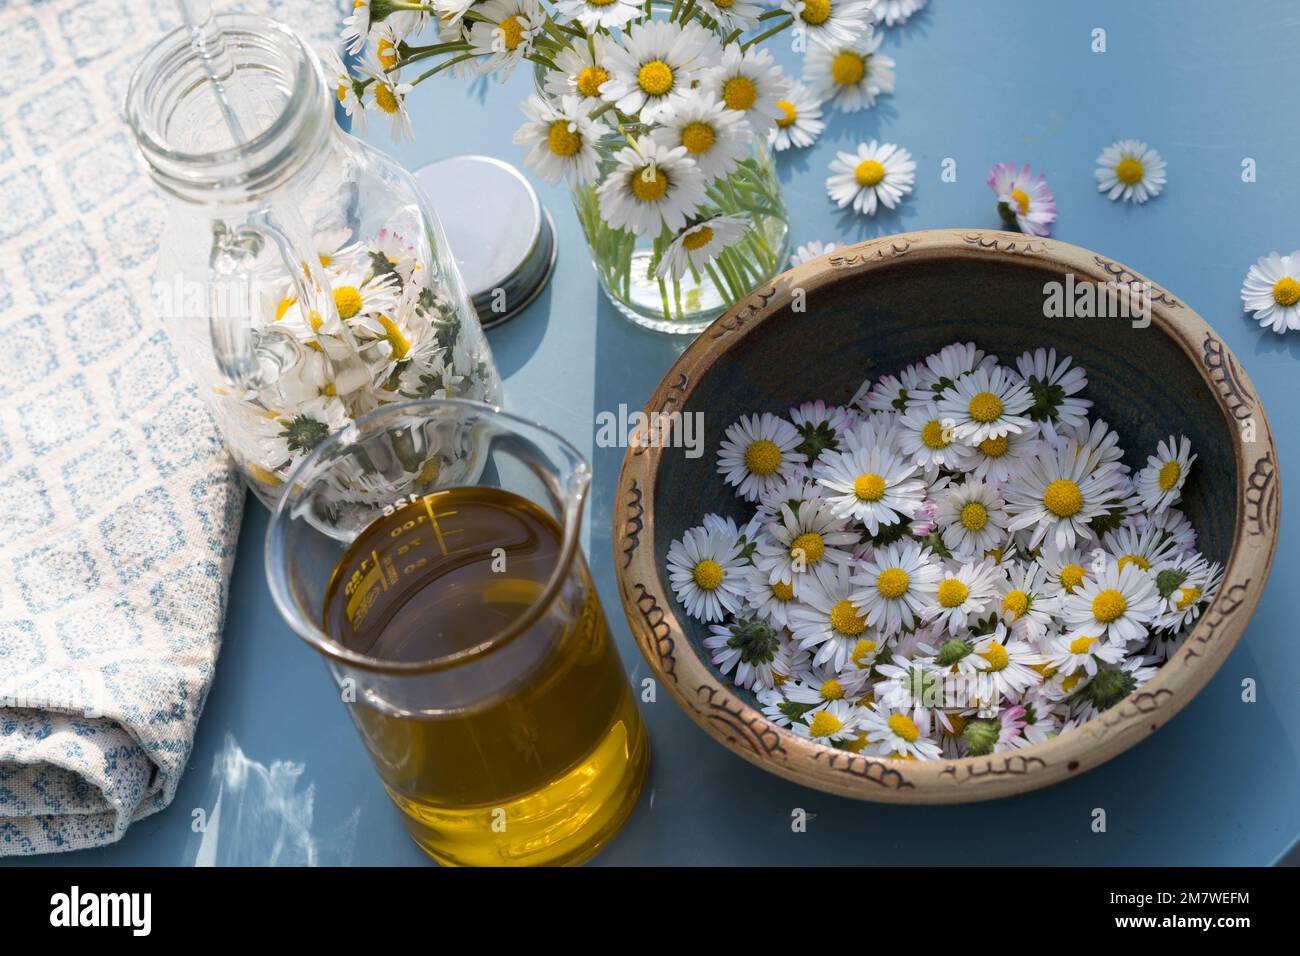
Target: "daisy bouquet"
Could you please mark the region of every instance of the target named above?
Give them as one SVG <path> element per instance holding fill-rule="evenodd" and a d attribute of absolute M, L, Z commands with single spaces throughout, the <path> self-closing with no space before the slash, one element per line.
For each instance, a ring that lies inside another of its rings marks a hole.
<path fill-rule="evenodd" d="M 721 673 L 754 695 L 765 716 L 801 736 L 838 748 L 901 759 L 973 756 L 1021 748 L 1063 733 L 1114 705 L 1150 678 L 1181 644 L 1222 580 L 1222 568 L 1196 551 L 1196 532 L 1178 506 L 1196 456 L 1184 436 L 1161 441 L 1136 473 L 1125 462 L 1120 437 L 1103 421 L 1091 418 L 1085 370 L 1052 349 L 1033 349 L 1006 366 L 971 342 L 953 344 L 896 374 L 866 381 L 844 407 L 813 399 L 780 414 L 746 415 L 728 428 L 717 452 L 717 472 L 745 507 L 744 521 L 709 514 L 669 547 L 668 580 L 685 613 L 709 627 L 703 643 Z"/>
<path fill-rule="evenodd" d="M 848 48 L 862 65 L 871 56 L 875 0 L 650 0 L 429 0 L 359 0 L 343 31 L 350 52 L 364 57 L 355 77 L 334 63 L 339 101 L 352 116 L 386 115 L 398 134 L 410 131 L 406 97 L 412 87 L 442 71 L 505 77 L 527 60 L 535 73 L 537 91 L 522 106 L 525 119 L 514 140 L 527 148 L 526 161 L 547 183 L 568 183 L 602 284 L 613 302 L 635 322 L 670 331 L 694 331 L 783 267 L 788 250 L 786 210 L 772 163 L 773 142 L 809 139 L 798 124 L 800 94 L 761 44 L 785 30 L 796 30 L 826 62 L 840 62 Z M 858 97 L 873 95 L 861 68 L 854 88 Z"/>

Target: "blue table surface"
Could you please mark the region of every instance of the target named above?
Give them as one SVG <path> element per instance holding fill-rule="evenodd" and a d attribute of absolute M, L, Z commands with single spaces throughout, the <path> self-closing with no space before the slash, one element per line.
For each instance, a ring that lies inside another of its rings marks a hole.
<path fill-rule="evenodd" d="M 1027 162 L 1047 173 L 1061 211 L 1055 237 L 1106 253 L 1171 289 L 1214 325 L 1254 380 L 1278 440 L 1285 501 L 1300 501 L 1299 337 L 1261 332 L 1239 307 L 1240 282 L 1257 255 L 1300 247 L 1300 126 L 1294 122 L 1300 23 L 1293 0 L 1260 0 L 1232 8 L 1213 0 L 1096 0 L 1087 4 L 934 0 L 912 23 L 888 33 L 883 48 L 898 61 L 898 90 L 869 112 L 834 116 L 817 145 L 779 159 L 795 240 L 853 241 L 904 230 L 999 224 L 985 174 L 998 161 Z M 1047 790 L 982 805 L 919 808 L 884 806 L 827 796 L 766 775 L 714 743 L 664 694 L 643 708 L 652 739 L 653 765 L 644 796 L 622 833 L 596 859 L 596 864 L 1267 864 L 1283 858 L 1300 833 L 1300 671 L 1292 583 L 1300 571 L 1300 531 L 1294 507 L 1286 509 L 1272 578 L 1242 642 L 1198 698 L 1160 732 L 1097 770 Z M 243 522 L 220 661 L 186 774 L 171 808 L 134 825 L 117 846 L 38 861 L 65 864 L 425 864 L 428 860 L 408 839 L 317 657 L 281 622 L 262 575 L 267 511 L 250 499 Z M 611 559 L 611 516 L 622 449 L 595 447 L 595 415 L 623 404 L 638 409 L 686 343 L 633 328 L 603 299 L 565 190 L 536 184 L 558 227 L 559 265 L 547 290 L 521 315 L 488 336 L 507 384 L 507 405 L 558 430 L 595 462 L 586 546 L 627 670 L 635 682 L 649 673 L 621 614 Z M 435 78 L 412 95 L 416 141 L 393 148 L 382 130 L 369 135 L 411 168 L 457 153 L 484 153 L 522 164 L 522 151 L 510 141 L 532 78 L 523 69 L 504 84 Z M 919 162 L 918 184 L 899 210 L 868 219 L 840 214 L 825 196 L 824 182 L 834 152 L 875 137 L 903 144 Z M 1170 179 L 1164 195 L 1141 208 L 1112 203 L 1096 192 L 1092 171 L 1100 149 L 1120 137 L 1144 138 L 1164 154 Z M 782 37 L 773 51 L 794 71 L 798 60 Z M 794 807 L 811 814 L 806 833 L 791 832 Z M 1244 678 L 1258 681 L 1258 702 L 1240 700 Z M 1093 809 L 1106 809 L 1108 832 L 1092 833 Z M 1106 29 L 1106 53 L 1091 53 L 1092 30 Z M 957 182 L 940 181 L 941 162 L 957 160 Z M 1242 160 L 1256 160 L 1257 182 L 1242 182 Z M 198 808 L 209 817 L 205 834 L 191 827 Z"/>

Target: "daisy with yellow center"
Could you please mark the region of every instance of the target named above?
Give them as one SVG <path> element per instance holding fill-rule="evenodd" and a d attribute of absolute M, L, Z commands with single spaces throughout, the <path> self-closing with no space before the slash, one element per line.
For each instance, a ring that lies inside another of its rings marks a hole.
<path fill-rule="evenodd" d="M 940 416 L 953 422 L 953 435 L 967 445 L 978 446 L 981 442 L 1032 429 L 1033 423 L 1026 415 L 1033 401 L 1028 389 L 1016 376 L 1000 366 L 981 366 L 961 378 L 942 394 L 937 404 Z"/>
<path fill-rule="evenodd" d="M 560 14 L 571 20 L 576 20 L 589 35 L 602 36 L 599 30 L 621 29 L 644 12 L 644 8 L 632 0 L 556 0 L 556 6 Z"/>
<path fill-rule="evenodd" d="M 1038 641 L 1052 628 L 1061 608 L 1060 600 L 1048 591 L 1046 584 L 1046 572 L 1042 565 L 1036 562 L 1017 562 L 1009 564 L 1006 578 L 998 590 L 999 614 L 1009 631 L 1017 636 Z"/>
<path fill-rule="evenodd" d="M 854 575 L 852 600 L 865 614 L 867 623 L 878 628 L 885 637 L 895 637 L 903 628 L 912 626 L 926 608 L 934 603 L 939 582 L 943 575 L 941 563 L 931 550 L 914 541 L 906 540 L 876 550 Z"/>
<path fill-rule="evenodd" d="M 803 438 L 790 422 L 770 413 L 743 417 L 728 428 L 719 447 L 717 469 L 728 484 L 735 486 L 739 495 L 747 501 L 756 502 L 785 479 L 793 475 L 798 466 L 806 462 L 806 456 L 797 450 Z"/>
<path fill-rule="evenodd" d="M 912 188 L 915 180 L 916 164 L 907 150 L 891 143 L 882 143 L 872 140 L 859 146 L 854 153 L 840 151 L 830 165 L 831 175 L 826 182 L 828 195 L 841 208 L 851 207 L 855 212 L 870 216 L 875 214 L 880 205 L 892 210 Z"/>
<path fill-rule="evenodd" d="M 1197 620 L 1204 608 L 1215 596 L 1223 577 L 1223 566 L 1210 562 L 1204 556 L 1190 550 L 1153 568 L 1152 576 L 1158 593 L 1163 601 L 1162 612 L 1155 622 L 1155 627 L 1168 634 L 1176 634 Z"/>
<path fill-rule="evenodd" d="M 603 180 L 597 190 L 599 209 L 604 224 L 614 229 L 625 229 L 636 235 L 658 235 L 665 227 L 675 233 L 685 228 L 705 197 L 705 179 L 699 167 L 682 146 L 672 148 L 648 136 L 643 136 L 614 155 L 615 167 Z"/>
<path fill-rule="evenodd" d="M 752 132 L 743 115 L 729 108 L 711 93 L 704 90 L 691 90 L 676 99 L 663 110 L 659 126 L 653 133 L 655 140 L 670 149 L 682 146 L 709 181 L 732 172 L 739 161 L 748 155 Z"/>
<path fill-rule="evenodd" d="M 1283 257 L 1275 251 L 1257 260 L 1249 269 L 1241 290 L 1241 297 L 1245 311 L 1251 312 L 1261 328 L 1270 328 L 1274 333 L 1282 334 L 1288 331 L 1300 331 L 1300 248 Z"/>
<path fill-rule="evenodd" d="M 702 91 L 722 102 L 726 108 L 739 114 L 758 136 L 765 136 L 786 115 L 778 103 L 791 95 L 791 82 L 768 51 L 755 47 L 743 51 L 739 42 L 724 47 L 719 63 L 707 71 L 701 82 Z M 748 0 L 740 0 L 730 8 L 735 11 L 743 4 L 762 14 L 762 9 Z"/>
<path fill-rule="evenodd" d="M 890 525 L 913 518 L 920 508 L 925 496 L 925 483 L 918 478 L 916 465 L 904 462 L 886 447 L 873 445 L 866 447 L 847 448 L 842 451 L 823 451 L 813 467 L 812 474 L 838 516 L 861 521 L 870 534 L 876 534 L 882 525 Z"/>
<path fill-rule="evenodd" d="M 638 115 L 642 123 L 655 123 L 668 113 L 673 99 L 685 95 L 702 78 L 704 71 L 716 63 L 719 55 L 717 38 L 698 24 L 692 23 L 684 27 L 674 22 L 648 21 L 631 25 L 623 35 L 623 43 L 609 45 L 602 65 L 610 74 L 610 78 L 601 88 L 601 96 L 627 116 Z"/>
<path fill-rule="evenodd" d="M 846 668 L 857 645 L 867 634 L 867 620 L 849 598 L 853 589 L 848 566 L 840 565 L 832 575 L 823 576 L 824 583 L 815 580 L 807 582 L 801 590 L 800 600 L 789 612 L 790 628 L 794 638 L 801 647 L 813 654 L 813 665 L 829 667 L 838 673 Z"/>
<path fill-rule="evenodd" d="M 1063 675 L 1071 675 L 1082 672 L 1089 677 L 1095 676 L 1101 664 L 1114 665 L 1125 658 L 1125 648 L 1101 640 L 1093 635 L 1082 634 L 1072 638 L 1067 636 L 1058 635 L 1047 643 L 1046 658 L 1048 667 Z"/>
<path fill-rule="evenodd" d="M 1108 642 L 1123 648 L 1134 646 L 1146 641 L 1151 627 L 1162 610 L 1162 603 L 1153 575 L 1132 564 L 1120 567 L 1119 563 L 1108 559 L 1102 568 L 1063 601 L 1062 614 L 1070 640 L 1082 636 L 1104 637 Z"/>
<path fill-rule="evenodd" d="M 796 29 L 801 31 L 814 45 L 829 46 L 855 43 L 867 35 L 873 19 L 870 0 L 782 0 L 781 8 L 792 16 Z"/>
<path fill-rule="evenodd" d="M 515 132 L 514 143 L 532 147 L 525 156 L 525 163 L 534 168 L 540 178 L 553 185 L 563 180 L 572 186 L 594 183 L 598 177 L 599 154 L 596 145 L 610 130 L 608 126 L 589 117 L 589 111 L 577 95 L 567 94 L 557 99 L 531 95 L 520 107 L 528 120 Z"/>
<path fill-rule="evenodd" d="M 1106 194 L 1109 199 L 1141 204 L 1160 194 L 1166 181 L 1166 164 L 1158 152 L 1139 140 L 1128 139 L 1117 141 L 1098 155 L 1095 173 L 1099 191 Z"/>
<path fill-rule="evenodd" d="M 773 125 L 768 134 L 773 148 L 779 152 L 793 148 L 806 148 L 814 143 L 825 129 L 821 103 L 804 83 L 796 81 L 791 84 L 789 92 L 775 102 L 776 112 Z"/>
<path fill-rule="evenodd" d="M 1107 506 L 1128 497 L 1128 480 L 1116 463 L 1108 463 L 1092 470 L 1076 439 L 1046 446 L 1024 461 L 1004 487 L 1006 509 L 1009 516 L 1008 531 L 1030 530 L 1029 546 L 1034 549 L 1043 542 L 1059 551 L 1075 547 L 1077 541 L 1088 541 L 1095 537 L 1088 523 L 1107 511 Z"/>
<path fill-rule="evenodd" d="M 864 709 L 843 700 L 835 700 L 807 715 L 806 719 L 792 724 L 792 730 L 798 735 L 822 744 L 831 744 L 856 738 L 863 721 Z"/>
<path fill-rule="evenodd" d="M 925 708 L 907 709 L 897 709 L 881 704 L 875 704 L 865 709 L 863 728 L 872 742 L 867 749 L 880 756 L 907 759 L 936 759 L 942 755 L 941 747 L 932 740 L 932 723 L 929 711 Z"/>
<path fill-rule="evenodd" d="M 755 566 L 748 568 L 746 597 L 747 605 L 755 617 L 776 627 L 785 629 L 789 624 L 789 610 L 795 606 L 793 584 L 787 581 L 770 582 L 768 573 Z"/>
<path fill-rule="evenodd" d="M 981 703 L 987 704 L 1000 700 L 1018 701 L 1026 690 L 1042 682 L 1042 677 L 1035 668 L 1045 664 L 1045 658 L 1037 650 L 1034 643 L 1014 636 L 1000 623 L 994 633 L 975 643 L 972 656 L 979 669 L 979 698 Z"/>
<path fill-rule="evenodd" d="M 974 557 L 1001 545 L 1006 537 L 1007 514 L 996 486 L 972 479 L 960 484 L 950 485 L 941 499 L 935 518 L 945 546 L 955 555 L 964 558 Z"/>
<path fill-rule="evenodd" d="M 928 469 L 935 466 L 964 471 L 971 458 L 969 447 L 957 440 L 954 431 L 955 422 L 945 420 L 940 417 L 935 403 L 927 401 L 909 404 L 899 419 L 899 432 L 898 447 L 900 454 L 922 469 Z"/>
<path fill-rule="evenodd" d="M 949 635 L 956 636 L 965 629 L 972 618 L 983 618 L 992 606 L 998 589 L 1004 579 L 1004 573 L 993 561 L 985 559 L 978 562 L 969 561 L 958 567 L 945 571 L 939 582 L 933 600 L 922 610 L 922 619 L 928 624 L 943 628 Z"/>
<path fill-rule="evenodd" d="M 537 37 L 542 35 L 546 14 L 537 0 L 487 0 L 475 6 L 474 11 L 482 19 L 476 19 L 470 26 L 467 39 L 475 56 L 474 63 L 482 73 L 496 73 L 503 82 L 522 61 L 533 53 Z"/>
<path fill-rule="evenodd" d="M 741 241 L 747 233 L 750 223 L 749 218 L 737 216 L 717 216 L 689 226 L 674 238 L 665 251 L 656 269 L 656 275 L 662 278 L 671 277 L 680 278 L 692 270 L 697 275 L 724 250 Z"/>
<path fill-rule="evenodd" d="M 879 52 L 880 36 L 876 35 L 868 39 L 828 44 L 812 44 L 806 54 L 802 78 L 814 97 L 824 104 L 828 102 L 842 112 L 850 113 L 873 107 L 881 94 L 893 92 L 895 87 L 894 59 Z"/>
<path fill-rule="evenodd" d="M 1197 456 L 1191 452 L 1191 443 L 1187 437 L 1171 435 L 1158 443 L 1156 454 L 1148 457 L 1146 466 L 1138 472 L 1135 478 L 1138 494 L 1143 509 L 1150 514 L 1157 514 L 1178 503 L 1191 466 Z"/>
<path fill-rule="evenodd" d="M 747 563 L 741 556 L 739 543 L 734 535 L 719 527 L 698 527 L 687 530 L 682 539 L 672 542 L 667 556 L 668 578 L 676 596 L 690 616 L 706 623 L 719 622 L 727 615 L 736 613 L 741 607 L 746 593 L 745 582 Z"/>
<path fill-rule="evenodd" d="M 755 566 L 765 573 L 770 583 L 786 582 L 791 585 L 794 596 L 802 601 L 811 581 L 817 581 L 824 590 L 835 588 L 839 568 L 850 563 L 852 556 L 851 549 L 859 542 L 859 536 L 856 532 L 847 530 L 848 521 L 835 515 L 827 502 L 819 498 L 810 498 L 799 503 L 797 512 L 784 502 L 774 519 L 765 526 L 765 535 L 759 540 L 753 559 Z"/>
<path fill-rule="evenodd" d="M 370 81 L 367 87 L 370 100 L 368 105 L 372 111 L 381 115 L 390 122 L 392 138 L 396 141 L 413 138 L 413 133 L 409 113 L 406 107 L 406 97 L 413 88 L 413 84 L 400 82 L 395 74 L 389 74 L 376 59 L 368 62 L 359 69 L 362 78 Z"/>
<path fill-rule="evenodd" d="M 1000 163 L 989 172 L 987 183 L 997 197 L 997 210 L 1005 226 L 1029 235 L 1046 236 L 1050 234 L 1051 225 L 1058 217 L 1053 195 L 1042 174 L 1034 176 L 1028 163 L 1018 169 L 1014 163 Z"/>

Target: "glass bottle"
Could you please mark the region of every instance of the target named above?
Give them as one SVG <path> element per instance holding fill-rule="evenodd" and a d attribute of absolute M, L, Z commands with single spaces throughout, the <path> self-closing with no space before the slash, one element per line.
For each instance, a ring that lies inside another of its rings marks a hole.
<path fill-rule="evenodd" d="M 136 70 L 127 98 L 127 117 L 154 180 L 167 200 L 168 214 L 155 268 L 154 307 L 223 433 L 228 448 L 261 501 L 272 507 L 294 466 L 331 433 L 383 405 L 417 399 L 452 397 L 500 403 L 502 386 L 484 335 L 438 221 L 408 173 L 398 163 L 343 131 L 334 121 L 333 96 L 315 55 L 296 34 L 271 18 L 229 13 L 215 18 L 220 30 L 217 46 L 228 82 L 223 96 L 210 80 L 213 58 L 199 56 L 186 29 L 175 30 L 155 46 Z M 354 494 L 369 494 L 362 478 Z"/>

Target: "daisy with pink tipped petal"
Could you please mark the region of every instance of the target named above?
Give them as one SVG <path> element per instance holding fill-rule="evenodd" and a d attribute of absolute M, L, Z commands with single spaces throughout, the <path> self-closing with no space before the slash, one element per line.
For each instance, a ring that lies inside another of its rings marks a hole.
<path fill-rule="evenodd" d="M 1057 218 L 1057 210 L 1052 193 L 1043 174 L 1033 175 L 1028 163 L 1017 169 L 1015 163 L 999 163 L 989 172 L 987 183 L 997 197 L 997 210 L 1004 224 L 1028 235 L 1045 236 L 1050 235 L 1051 225 Z"/>

